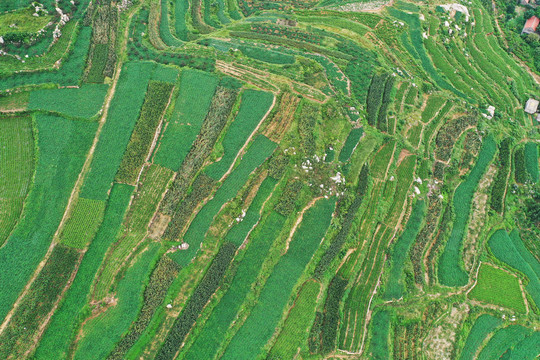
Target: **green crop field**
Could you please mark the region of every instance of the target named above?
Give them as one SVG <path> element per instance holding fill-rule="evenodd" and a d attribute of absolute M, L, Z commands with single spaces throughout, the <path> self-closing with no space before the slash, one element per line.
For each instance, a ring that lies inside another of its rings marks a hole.
<path fill-rule="evenodd" d="M 537 306 L 540 302 L 540 264 L 537 258 L 533 257 L 525 247 L 518 234 L 513 231 L 513 236 L 509 236 L 507 232 L 503 230 L 499 230 L 491 236 L 488 242 L 489 247 L 495 257 L 510 266 L 520 271 L 528 278 L 529 282 L 526 287 L 526 289 L 533 299 Z"/>
<path fill-rule="evenodd" d="M 206 169 L 206 173 L 215 180 L 219 180 L 229 169 L 239 151 L 251 134 L 258 126 L 263 119 L 263 117 L 270 108 L 272 104 L 273 98 L 272 94 L 264 92 L 258 92 L 250 90 L 246 90 L 241 96 L 240 107 L 236 116 L 222 140 L 221 145 L 223 148 L 223 153 L 219 160 Z"/>
<path fill-rule="evenodd" d="M 0 15 L 0 358 L 8 360 L 264 359 L 533 360 L 540 354 L 540 231 L 539 110 L 530 105 L 540 98 L 539 29 L 523 29 L 540 15 L 533 2 L 473 0 L 468 2 L 364 0 L 125 0 L 1 0 Z"/>
<path fill-rule="evenodd" d="M 282 329 L 277 338 L 268 356 L 271 359 L 281 359 L 292 358 L 297 353 L 298 349 L 306 340 L 309 327 L 315 314 L 314 310 L 320 290 L 320 284 L 316 282 L 307 282 L 301 289 L 295 302 L 286 319 Z"/>
<path fill-rule="evenodd" d="M 265 343 L 271 337 L 280 318 L 285 304 L 289 298 L 284 294 L 289 294 L 301 273 L 312 257 L 319 243 L 326 233 L 334 208 L 333 199 L 325 199 L 318 202 L 304 214 L 304 219 L 292 238 L 287 251 L 274 268 L 259 297 L 259 301 L 244 324 L 233 338 L 223 354 L 223 358 L 238 359 L 260 352 Z M 326 219 L 322 223 L 320 219 Z"/>
<path fill-rule="evenodd" d="M 425 204 L 423 201 L 419 201 L 414 207 L 405 229 L 403 233 L 396 242 L 393 249 L 391 258 L 392 264 L 390 271 L 389 278 L 384 297 L 388 299 L 397 299 L 401 297 L 403 293 L 403 269 L 409 248 L 414 241 L 420 229 L 425 212 Z"/>
<path fill-rule="evenodd" d="M 469 294 L 469 297 L 479 301 L 498 305 L 512 309 L 522 313 L 526 311 L 520 286 L 517 278 L 503 270 L 499 269 L 487 264 L 482 264 L 479 270 L 477 282 L 475 286 Z"/>
<path fill-rule="evenodd" d="M 177 170 L 189 151 L 193 142 L 197 136 L 208 111 L 212 97 L 214 94 L 217 83 L 216 77 L 206 73 L 194 70 L 184 70 L 181 75 L 180 80 L 180 90 L 175 102 L 174 111 L 170 116 L 154 158 L 155 163 L 169 168 L 173 170 Z"/>
<path fill-rule="evenodd" d="M 472 360 L 480 349 L 480 347 L 489 334 L 495 330 L 503 321 L 488 314 L 483 314 L 476 319 L 468 335 L 464 346 L 461 352 L 459 359 L 462 360 Z"/>
<path fill-rule="evenodd" d="M 0 199 L 1 208 L 0 213 L 0 244 L 3 244 L 19 220 L 25 199 L 30 189 L 35 162 L 34 157 L 34 141 L 32 125 L 30 117 L 9 117 L 0 117 L 0 125 L 3 131 L 0 134 L 0 140 L 2 144 L 0 155 L 0 190 L 2 196 Z"/>
<path fill-rule="evenodd" d="M 79 198 L 69 219 L 68 219 L 61 235 L 61 242 L 68 246 L 76 248 L 83 248 L 89 244 L 96 232 L 102 220 L 105 206 L 104 201 L 84 199 L 85 198 Z"/>
<path fill-rule="evenodd" d="M 72 88 L 67 88 L 43 90 L 36 90 L 30 93 L 28 108 L 30 110 L 38 110 L 57 113 L 67 117 L 71 117 L 92 118 L 100 112 L 106 94 L 109 86 L 102 84 L 88 84 L 78 89 Z"/>

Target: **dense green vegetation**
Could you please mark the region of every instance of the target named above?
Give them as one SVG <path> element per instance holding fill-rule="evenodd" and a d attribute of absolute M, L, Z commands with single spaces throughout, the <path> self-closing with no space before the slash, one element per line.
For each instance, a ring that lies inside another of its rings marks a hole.
<path fill-rule="evenodd" d="M 539 34 L 522 32 L 525 22 L 538 12 L 532 3 L 479 0 L 458 3 L 396 1 L 174 0 L 100 1 L 80 0 L 0 0 L 0 269 L 0 353 L 2 359 L 396 359 L 535 359 L 538 355 L 540 319 L 540 262 L 539 113 L 524 112 L 528 99 L 538 100 Z"/>

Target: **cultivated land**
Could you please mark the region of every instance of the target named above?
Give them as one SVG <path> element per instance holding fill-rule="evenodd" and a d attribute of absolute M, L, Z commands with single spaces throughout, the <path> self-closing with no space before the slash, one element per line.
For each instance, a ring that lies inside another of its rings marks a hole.
<path fill-rule="evenodd" d="M 539 115 L 523 111 L 528 99 L 540 100 L 540 33 L 520 34 L 525 21 L 540 10 L 499 0 L 451 3 L 439 1 L 251 0 L 78 0 L 4 0 L 0 2 L 0 346 L 1 359 L 205 359 L 423 359 L 536 359 L 540 354 L 540 239 Z"/>

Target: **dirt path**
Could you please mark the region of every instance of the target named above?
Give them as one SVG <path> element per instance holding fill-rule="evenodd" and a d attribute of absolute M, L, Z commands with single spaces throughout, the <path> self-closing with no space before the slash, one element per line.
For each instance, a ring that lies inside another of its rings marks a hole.
<path fill-rule="evenodd" d="M 90 169 L 90 165 L 102 130 L 106 120 L 111 101 L 115 93 L 117 84 L 121 73 L 122 62 L 119 60 L 116 67 L 115 76 L 106 98 L 96 134 L 91 147 L 69 198 L 64 214 L 51 242 L 46 254 L 27 283 L 24 289 L 15 302 L 12 308 L 3 321 L 0 327 L 0 334 L 4 331 L 16 310 L 45 265 L 58 241 L 60 233 L 64 227 L 74 205 L 77 202 L 84 178 Z M 50 313 L 49 313 L 40 327 L 34 341 L 33 347 L 28 349 L 27 353 L 31 352 L 41 337 L 49 321 L 61 300 L 64 293 L 69 289 L 78 269 L 79 264 L 77 264 L 73 274 L 57 300 Z M 124 35 L 125 37 L 122 52 L 126 50 L 129 27 L 127 25 Z M 135 12 L 134 10 L 129 17 L 129 23 Z"/>

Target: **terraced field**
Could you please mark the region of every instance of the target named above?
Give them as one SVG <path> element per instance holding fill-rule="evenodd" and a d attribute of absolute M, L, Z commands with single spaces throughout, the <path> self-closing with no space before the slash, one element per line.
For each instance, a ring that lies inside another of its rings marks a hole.
<path fill-rule="evenodd" d="M 534 53 L 538 34 L 521 35 L 521 26 L 535 10 L 501 1 L 444 2 L 311 0 L 141 0 L 129 1 L 5 0 L 0 2 L 0 269 L 0 358 L 5 359 L 463 359 L 534 359 L 540 356 L 540 261 L 539 114 L 523 111 L 528 99 L 540 100 L 539 70 Z"/>

